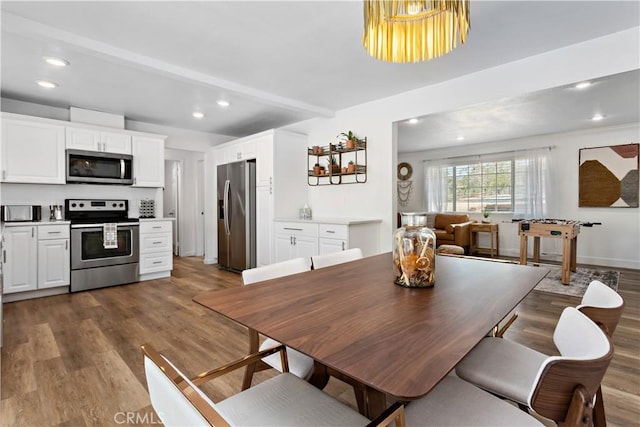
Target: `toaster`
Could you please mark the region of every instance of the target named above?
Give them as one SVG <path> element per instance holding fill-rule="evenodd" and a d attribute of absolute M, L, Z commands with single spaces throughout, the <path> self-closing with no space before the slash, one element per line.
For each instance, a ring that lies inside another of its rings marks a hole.
<path fill-rule="evenodd" d="M 41 221 L 41 206 L 35 205 L 2 205 L 0 208 L 0 215 L 1 221 L 6 222 Z"/>

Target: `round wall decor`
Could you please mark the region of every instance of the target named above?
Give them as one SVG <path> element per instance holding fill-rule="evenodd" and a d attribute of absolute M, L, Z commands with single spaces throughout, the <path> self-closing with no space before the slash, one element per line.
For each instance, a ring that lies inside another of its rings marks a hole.
<path fill-rule="evenodd" d="M 412 173 L 412 167 L 409 163 L 405 162 L 403 162 L 398 164 L 397 169 L 397 176 L 399 180 L 407 180 L 411 177 Z"/>

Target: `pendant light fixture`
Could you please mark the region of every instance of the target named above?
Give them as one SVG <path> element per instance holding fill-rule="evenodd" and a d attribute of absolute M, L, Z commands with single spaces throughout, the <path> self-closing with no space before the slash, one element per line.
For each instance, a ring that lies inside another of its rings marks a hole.
<path fill-rule="evenodd" d="M 443 56 L 455 48 L 459 38 L 461 43 L 465 42 L 470 26 L 469 0 L 364 0 L 364 24 L 363 45 L 370 55 L 383 61 L 398 63 L 419 62 Z"/>

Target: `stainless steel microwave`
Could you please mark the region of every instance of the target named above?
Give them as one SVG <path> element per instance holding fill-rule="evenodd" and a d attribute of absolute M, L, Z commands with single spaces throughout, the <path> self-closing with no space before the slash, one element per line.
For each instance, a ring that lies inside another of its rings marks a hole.
<path fill-rule="evenodd" d="M 66 183 L 118 184 L 125 185 L 129 185 L 133 184 L 133 156 L 125 154 L 98 152 L 68 149 L 66 152 Z"/>

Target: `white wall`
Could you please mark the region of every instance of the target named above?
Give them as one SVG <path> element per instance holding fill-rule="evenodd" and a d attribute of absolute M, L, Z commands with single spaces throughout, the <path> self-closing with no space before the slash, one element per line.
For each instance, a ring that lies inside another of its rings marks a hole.
<path fill-rule="evenodd" d="M 355 215 L 381 218 L 383 222 L 381 229 L 381 251 L 391 250 L 391 231 L 395 229 L 397 145 L 394 122 L 410 118 L 458 108 L 503 97 L 508 97 L 608 75 L 638 69 L 640 58 L 639 27 L 632 29 L 574 45 L 485 70 L 441 83 L 340 111 L 332 118 L 306 121 L 287 127 L 292 130 L 308 134 L 308 145 L 323 145 L 336 140 L 336 134 L 346 130 L 352 130 L 359 136 L 368 136 L 368 181 L 364 184 L 309 188 L 309 201 L 317 216 L 351 217 Z"/>
<path fill-rule="evenodd" d="M 181 162 L 182 172 L 182 178 L 179 191 L 180 197 L 178 209 L 179 211 L 179 256 L 185 256 L 204 255 L 198 251 L 196 245 L 196 224 L 197 218 L 201 215 L 197 208 L 197 190 L 202 183 L 198 183 L 197 178 L 197 162 L 204 159 L 204 153 L 184 150 L 170 149 L 165 149 L 165 160 L 175 160 Z"/>
<path fill-rule="evenodd" d="M 636 123 L 630 125 L 592 129 L 583 131 L 545 135 L 514 140 L 437 149 L 398 155 L 398 162 L 406 161 L 413 166 L 414 198 L 411 204 L 404 211 L 425 211 L 423 160 L 438 159 L 495 152 L 551 146 L 551 181 L 553 185 L 553 192 L 550 207 L 549 218 L 569 219 L 587 222 L 602 222 L 602 226 L 582 227 L 578 240 L 577 258 L 580 263 L 639 269 L 640 265 L 640 211 L 636 208 L 578 208 L 578 155 L 581 148 L 623 144 L 640 141 L 640 124 Z M 500 231 L 500 255 L 519 256 L 519 242 L 517 225 L 511 223 L 512 215 L 508 213 L 492 213 L 490 220 L 499 223 Z M 561 260 L 562 245 L 559 239 L 541 239 L 541 249 L 548 259 Z M 480 214 L 470 214 L 473 219 L 481 220 Z"/>

